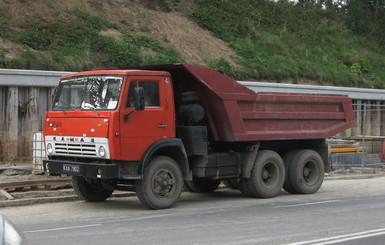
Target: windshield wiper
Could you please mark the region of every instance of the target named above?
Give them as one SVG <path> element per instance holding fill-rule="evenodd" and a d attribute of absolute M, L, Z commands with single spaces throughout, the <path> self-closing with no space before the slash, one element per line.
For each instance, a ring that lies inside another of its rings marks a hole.
<path fill-rule="evenodd" d="M 65 101 L 58 99 L 57 102 L 58 103 L 63 105 L 67 107 L 66 108 L 62 106 L 54 106 L 54 109 L 63 111 L 65 114 L 65 111 L 71 109 L 69 108 L 74 108 L 74 106 L 69 103 L 68 103 Z"/>

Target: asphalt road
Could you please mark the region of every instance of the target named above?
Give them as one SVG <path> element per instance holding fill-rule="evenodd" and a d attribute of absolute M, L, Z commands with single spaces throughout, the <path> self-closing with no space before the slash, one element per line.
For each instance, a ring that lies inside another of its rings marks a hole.
<path fill-rule="evenodd" d="M 385 244 L 385 176 L 368 179 L 326 180 L 318 193 L 311 195 L 291 195 L 283 191 L 278 197 L 270 199 L 260 199 L 244 198 L 237 190 L 221 189 L 211 194 L 197 194 L 185 193 L 173 209 L 153 211 L 143 208 L 136 197 L 113 198 L 101 203 L 87 203 L 80 201 L 34 205 L 30 206 L 1 208 L 0 213 L 4 214 L 16 224 L 25 234 L 30 244 L 94 244 L 226 244 L 322 244 Z"/>

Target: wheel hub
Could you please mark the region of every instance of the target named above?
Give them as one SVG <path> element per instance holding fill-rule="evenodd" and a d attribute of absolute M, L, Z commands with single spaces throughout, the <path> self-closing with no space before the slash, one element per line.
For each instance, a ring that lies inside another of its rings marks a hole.
<path fill-rule="evenodd" d="M 270 187 L 275 185 L 278 179 L 277 168 L 273 163 L 267 163 L 264 167 L 261 173 L 261 176 L 262 180 L 266 186 L 270 186 Z"/>
<path fill-rule="evenodd" d="M 175 188 L 174 183 L 174 177 L 170 171 L 166 170 L 160 170 L 155 176 L 153 184 L 153 192 L 156 196 L 160 197 L 165 198 L 173 194 Z"/>
<path fill-rule="evenodd" d="M 306 182 L 306 183 L 310 184 L 315 183 L 318 179 L 318 170 L 316 164 L 312 161 L 308 161 L 305 165 L 303 169 L 303 177 Z"/>
<path fill-rule="evenodd" d="M 266 169 L 264 169 L 262 175 L 263 180 L 266 180 L 270 178 L 270 174 L 268 170 Z"/>
<path fill-rule="evenodd" d="M 308 168 L 304 168 L 303 175 L 306 179 L 307 178 L 310 176 L 311 170 Z"/>

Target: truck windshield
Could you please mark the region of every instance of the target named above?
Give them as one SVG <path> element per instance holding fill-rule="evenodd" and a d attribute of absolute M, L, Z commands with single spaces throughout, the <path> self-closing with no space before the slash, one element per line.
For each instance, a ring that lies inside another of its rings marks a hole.
<path fill-rule="evenodd" d="M 115 110 L 118 102 L 123 79 L 122 77 L 103 76 L 85 76 L 75 78 L 65 79 L 60 82 L 54 103 L 53 110 L 58 111 L 66 111 L 78 109 L 83 110 Z"/>

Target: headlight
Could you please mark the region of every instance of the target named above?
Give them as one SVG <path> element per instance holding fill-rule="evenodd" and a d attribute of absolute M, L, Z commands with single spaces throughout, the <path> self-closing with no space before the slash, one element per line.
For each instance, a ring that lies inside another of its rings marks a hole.
<path fill-rule="evenodd" d="M 47 146 L 47 153 L 51 155 L 52 153 L 53 155 L 53 147 L 51 143 L 48 143 Z"/>
<path fill-rule="evenodd" d="M 100 146 L 98 150 L 98 152 L 101 157 L 105 157 L 106 155 L 106 151 L 104 147 L 102 146 Z"/>

